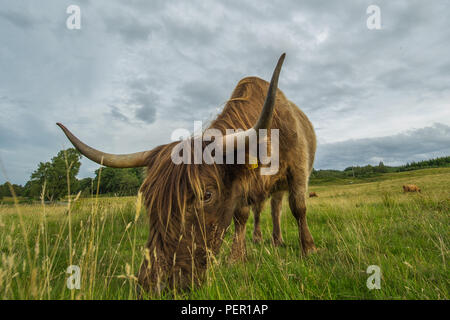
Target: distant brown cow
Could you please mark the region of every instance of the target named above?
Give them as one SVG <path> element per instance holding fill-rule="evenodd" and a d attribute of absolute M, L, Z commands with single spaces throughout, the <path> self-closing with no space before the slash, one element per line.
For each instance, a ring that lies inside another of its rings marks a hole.
<path fill-rule="evenodd" d="M 318 197 L 317 193 L 315 192 L 310 192 L 309 195 L 310 198 L 314 197 Z"/>
<path fill-rule="evenodd" d="M 407 185 L 403 185 L 403 191 L 406 192 L 421 192 L 421 190 L 417 185 L 413 184 L 405 184 Z"/>

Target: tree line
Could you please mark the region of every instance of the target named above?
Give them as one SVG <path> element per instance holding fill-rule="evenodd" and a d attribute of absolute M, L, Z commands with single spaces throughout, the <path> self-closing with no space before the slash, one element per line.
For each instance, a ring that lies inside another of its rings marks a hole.
<path fill-rule="evenodd" d="M 76 149 L 70 148 L 61 151 L 48 162 L 40 162 L 27 183 L 23 186 L 15 184 L 10 186 L 7 182 L 0 186 L 0 200 L 5 197 L 12 197 L 11 188 L 13 188 L 16 196 L 31 199 L 43 199 L 47 201 L 55 201 L 65 197 L 69 194 L 78 194 L 80 191 L 82 196 L 88 196 L 97 194 L 122 196 L 135 195 L 143 181 L 144 173 L 142 168 L 133 168 L 123 169 L 103 167 L 95 171 L 95 177 L 79 179 L 77 177 L 80 169 L 82 156 Z M 358 178 L 366 178 L 390 172 L 396 172 L 439 167 L 450 167 L 450 156 L 415 162 L 410 162 L 401 166 L 386 166 L 382 161 L 378 165 L 354 166 L 348 167 L 343 170 L 313 170 L 310 180 L 312 182 L 326 179 L 347 178 L 351 177 Z"/>
<path fill-rule="evenodd" d="M 329 178 L 347 178 L 351 177 L 358 178 L 364 178 L 373 177 L 384 173 L 399 172 L 422 169 L 429 168 L 446 167 L 450 167 L 450 156 L 442 157 L 416 162 L 410 162 L 404 165 L 398 166 L 387 166 L 382 162 L 374 166 L 370 165 L 362 166 L 352 166 L 348 167 L 343 170 L 313 170 L 311 176 L 311 180 Z"/>
<path fill-rule="evenodd" d="M 121 196 L 131 195 L 135 195 L 143 181 L 143 168 L 137 168 L 122 169 L 103 167 L 95 171 L 95 178 L 77 179 L 81 164 L 81 155 L 74 147 L 61 151 L 48 162 L 40 162 L 35 170 L 31 175 L 29 180 L 24 186 L 16 185 L 10 186 L 7 182 L 0 186 L 0 199 L 12 196 L 10 188 L 12 187 L 16 196 L 37 200 L 42 198 L 46 201 L 55 201 L 63 198 L 70 194 L 78 194 L 80 191 L 82 196 L 86 196 L 98 194 L 106 195 L 105 194 Z"/>

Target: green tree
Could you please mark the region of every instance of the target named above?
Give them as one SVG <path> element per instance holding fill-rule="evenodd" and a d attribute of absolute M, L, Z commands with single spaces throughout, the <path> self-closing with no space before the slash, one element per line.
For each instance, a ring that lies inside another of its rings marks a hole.
<path fill-rule="evenodd" d="M 12 197 L 13 195 L 11 192 L 11 187 L 13 188 L 15 197 L 16 196 L 19 197 L 24 195 L 24 187 L 23 187 L 20 185 L 14 184 L 10 185 L 9 182 L 5 182 L 4 184 L 0 185 L 0 200 L 4 198 L 5 197 Z"/>
<path fill-rule="evenodd" d="M 100 172 L 100 169 L 96 170 L 96 176 L 93 182 L 95 193 L 100 177 L 99 190 L 99 194 L 105 194 L 107 193 L 119 195 L 133 195 L 137 193 L 139 188 L 142 183 L 143 179 L 142 168 L 134 168 L 122 169 L 102 167 Z"/>
<path fill-rule="evenodd" d="M 388 168 L 386 167 L 382 161 L 380 161 L 378 166 L 376 167 L 374 167 L 375 172 L 381 173 L 385 173 L 388 172 Z"/>
<path fill-rule="evenodd" d="M 79 180 L 79 191 L 83 192 L 82 193 L 82 196 L 86 197 L 90 195 L 94 192 L 95 188 L 93 184 L 93 179 L 89 177 Z"/>
<path fill-rule="evenodd" d="M 2 184 L 4 185 L 0 185 L 0 200 L 1 200 L 5 197 L 7 196 L 7 190 L 6 188 L 8 187 L 7 183 Z"/>
<path fill-rule="evenodd" d="M 81 164 L 81 155 L 75 148 L 68 148 L 70 149 L 60 151 L 56 156 L 52 158 L 50 162 L 40 162 L 37 169 L 31 174 L 30 180 L 25 187 L 27 196 L 35 198 L 39 198 L 43 190 L 45 199 L 51 201 L 59 199 L 67 195 L 68 193 L 68 178 L 71 194 L 79 190 L 79 183 L 76 177 L 79 171 Z"/>

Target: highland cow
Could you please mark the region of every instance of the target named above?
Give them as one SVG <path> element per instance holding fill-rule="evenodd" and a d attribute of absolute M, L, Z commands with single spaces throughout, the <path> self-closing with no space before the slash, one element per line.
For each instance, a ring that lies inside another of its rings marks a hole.
<path fill-rule="evenodd" d="M 258 159 L 257 167 L 246 164 L 175 164 L 171 158 L 171 151 L 181 142 L 172 142 L 147 151 L 120 155 L 107 154 L 92 148 L 82 142 L 62 125 L 58 124 L 75 147 L 89 159 L 106 166 L 122 168 L 133 167 L 147 167 L 146 177 L 140 189 L 149 215 L 149 235 L 142 265 L 138 274 L 139 285 L 145 290 L 160 290 L 165 286 L 183 288 L 201 282 L 213 255 L 218 253 L 225 233 L 233 219 L 235 228 L 231 255 L 233 260 L 245 258 L 245 231 L 250 207 L 264 202 L 267 198 L 272 197 L 272 213 L 274 224 L 274 242 L 280 245 L 282 241 L 279 223 L 282 195 L 286 190 L 289 194 L 289 206 L 298 226 L 300 246 L 304 255 L 314 252 L 316 248 L 307 224 L 305 200 L 309 177 L 312 169 L 316 147 L 316 139 L 313 126 L 304 113 L 277 88 L 279 75 L 285 54 L 280 57 L 270 83 L 256 77 L 247 77 L 239 81 L 223 110 L 209 126 L 220 131 L 224 136 L 223 145 L 235 144 L 238 139 L 243 137 L 247 146 L 251 132 L 259 133 L 261 129 L 279 129 L 279 145 L 278 149 L 279 163 L 278 171 L 271 175 L 261 175 L 261 169 L 266 166 Z M 227 129 L 244 129 L 227 137 Z M 209 144 L 218 141 L 202 141 L 202 148 L 207 148 Z M 186 142 L 194 144 L 194 137 Z"/>
<path fill-rule="evenodd" d="M 309 195 L 310 198 L 314 197 L 318 197 L 317 193 L 315 192 L 310 192 Z"/>
<path fill-rule="evenodd" d="M 403 185 L 403 192 L 421 192 L 421 190 L 417 185 L 413 184 L 405 184 L 407 185 Z"/>

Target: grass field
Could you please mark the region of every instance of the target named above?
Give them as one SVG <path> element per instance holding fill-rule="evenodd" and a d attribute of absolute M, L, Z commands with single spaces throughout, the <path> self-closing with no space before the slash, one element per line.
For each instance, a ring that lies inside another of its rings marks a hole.
<path fill-rule="evenodd" d="M 283 204 L 282 231 L 286 246 L 274 248 L 271 244 L 271 219 L 268 205 L 262 215 L 263 243 L 256 245 L 251 242 L 252 217 L 247 226 L 247 261 L 234 264 L 228 262 L 232 232 L 228 234 L 218 259 L 209 270 L 204 285 L 187 292 L 171 292 L 159 297 L 165 299 L 428 299 L 449 299 L 449 273 L 447 269 L 450 225 L 450 167 L 388 174 L 368 183 L 312 186 L 310 190 L 318 193 L 319 197 L 308 199 L 308 215 L 309 225 L 319 252 L 306 258 L 301 258 L 296 224 L 289 210 L 286 199 Z M 0 299 L 136 299 L 134 275 L 141 262 L 148 231 L 145 211 L 137 203 L 136 197 L 120 198 L 78 199 L 69 210 L 67 205 L 28 204 L 0 205 Z M 65 271 L 69 265 L 78 265 L 81 270 L 81 288 L 69 291 L 66 286 L 68 275 Z M 381 289 L 369 290 L 365 283 L 369 276 L 365 271 L 370 264 L 381 267 Z M 401 186 L 405 183 L 415 183 L 423 189 L 421 194 L 403 194 Z"/>

